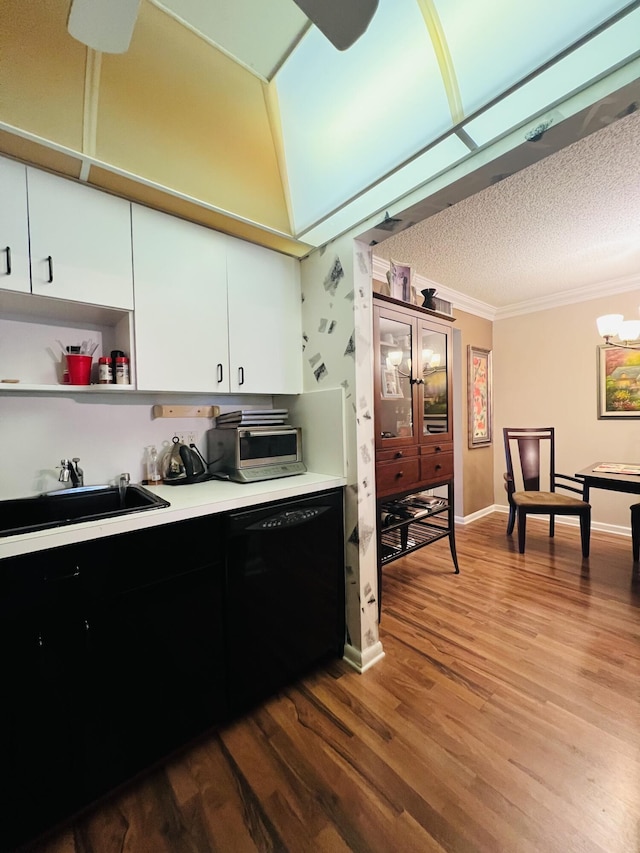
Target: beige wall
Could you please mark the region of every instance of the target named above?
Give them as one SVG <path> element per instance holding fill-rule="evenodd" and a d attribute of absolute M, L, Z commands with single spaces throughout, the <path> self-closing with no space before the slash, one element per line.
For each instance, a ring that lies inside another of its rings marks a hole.
<path fill-rule="evenodd" d="M 606 313 L 621 313 L 631 320 L 637 318 L 640 286 L 638 290 L 496 321 L 493 334 L 494 412 L 495 443 L 494 488 L 496 504 L 507 505 L 503 487 L 504 453 L 500 445 L 503 426 L 554 426 L 556 430 L 556 467 L 564 473 L 572 474 L 596 461 L 640 462 L 640 420 L 599 420 L 597 416 L 597 346 L 602 343 L 595 325 L 596 317 Z M 593 521 L 598 524 L 629 528 L 629 505 L 633 502 L 633 496 L 594 490 L 591 494 Z"/>
<path fill-rule="evenodd" d="M 454 435 L 455 445 L 461 449 L 463 465 L 462 470 L 462 507 L 457 508 L 457 515 L 466 517 L 490 507 L 494 503 L 493 486 L 493 465 L 497 436 L 493 434 L 492 445 L 469 448 L 468 435 L 468 398 L 467 394 L 468 380 L 468 346 L 492 350 L 493 344 L 492 321 L 457 310 L 453 307 L 456 320 L 454 326 L 460 333 L 462 379 L 460 391 L 462 406 L 462 432 Z"/>

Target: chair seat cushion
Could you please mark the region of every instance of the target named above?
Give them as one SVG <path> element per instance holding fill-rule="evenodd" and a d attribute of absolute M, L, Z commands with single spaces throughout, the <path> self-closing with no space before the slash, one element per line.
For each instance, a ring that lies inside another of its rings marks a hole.
<path fill-rule="evenodd" d="M 582 500 L 555 492 L 529 491 L 517 491 L 511 496 L 515 505 L 529 511 L 539 510 L 542 511 L 549 511 L 553 509 L 562 512 L 573 512 L 577 513 L 588 508 L 589 504 Z"/>

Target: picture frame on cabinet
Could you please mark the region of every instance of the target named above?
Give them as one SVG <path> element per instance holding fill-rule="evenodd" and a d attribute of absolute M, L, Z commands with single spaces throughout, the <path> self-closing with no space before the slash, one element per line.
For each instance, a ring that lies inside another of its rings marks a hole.
<path fill-rule="evenodd" d="M 383 369 L 381 377 L 381 393 L 383 398 L 388 399 L 394 399 L 403 398 L 402 390 L 399 381 L 398 372 L 394 369 L 391 368 L 387 369 Z"/>
<path fill-rule="evenodd" d="M 391 259 L 390 262 L 390 270 L 388 274 L 390 289 L 390 295 L 394 298 L 408 303 L 412 303 L 412 298 L 411 277 L 412 273 L 411 266 Z"/>
<path fill-rule="evenodd" d="M 467 381 L 468 385 L 468 445 L 470 449 L 486 446 L 492 444 L 492 354 L 491 350 L 468 345 Z"/>
<path fill-rule="evenodd" d="M 598 419 L 640 419 L 640 353 L 636 350 L 604 345 L 598 345 Z"/>

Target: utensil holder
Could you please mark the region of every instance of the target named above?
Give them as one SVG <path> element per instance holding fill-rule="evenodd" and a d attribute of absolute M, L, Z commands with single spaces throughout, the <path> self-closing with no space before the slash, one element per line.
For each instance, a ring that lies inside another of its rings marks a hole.
<path fill-rule="evenodd" d="M 69 375 L 69 385 L 90 385 L 92 362 L 92 356 L 88 355 L 72 354 L 66 356 Z"/>

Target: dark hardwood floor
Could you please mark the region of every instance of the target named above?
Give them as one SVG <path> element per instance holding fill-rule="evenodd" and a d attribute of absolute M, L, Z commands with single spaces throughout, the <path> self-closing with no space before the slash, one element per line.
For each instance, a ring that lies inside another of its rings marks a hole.
<path fill-rule="evenodd" d="M 461 574 L 454 576 L 446 539 L 385 567 L 381 632 L 386 657 L 362 676 L 340 660 L 302 680 L 242 719 L 202 740 L 30 849 L 39 853 L 208 853 L 212 851 L 478 851 L 514 853 L 640 853 L 640 580 L 633 564 L 630 539 L 592 532 L 591 559 L 582 562 L 578 529 L 558 524 L 554 541 L 548 539 L 544 521 L 529 521 L 526 555 L 518 555 L 516 540 L 505 537 L 506 515 L 494 514 L 456 531 Z"/>

